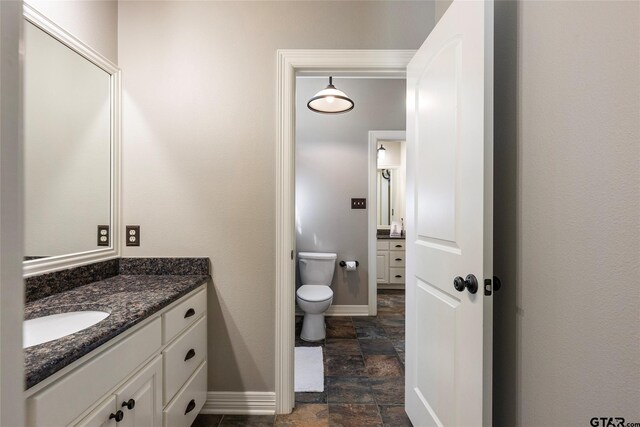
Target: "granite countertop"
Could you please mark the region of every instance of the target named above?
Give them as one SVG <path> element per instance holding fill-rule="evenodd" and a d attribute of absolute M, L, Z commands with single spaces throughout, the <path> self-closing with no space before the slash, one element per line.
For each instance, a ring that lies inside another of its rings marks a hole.
<path fill-rule="evenodd" d="M 51 295 L 26 303 L 25 308 L 25 320 L 51 314 L 82 310 L 101 310 L 111 313 L 108 317 L 95 325 L 73 334 L 25 349 L 25 382 L 28 389 L 150 316 L 208 281 L 210 275 L 171 275 L 166 273 L 162 275 L 132 274 L 132 275 L 121 274 Z"/>
<path fill-rule="evenodd" d="M 397 237 L 392 237 L 389 235 L 377 235 L 377 239 L 380 240 L 405 240 L 405 236 Z"/>

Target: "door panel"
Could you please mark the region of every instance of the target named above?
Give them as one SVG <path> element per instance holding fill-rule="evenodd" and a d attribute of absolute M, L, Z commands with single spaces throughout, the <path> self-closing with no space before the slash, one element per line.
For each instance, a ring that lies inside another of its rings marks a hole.
<path fill-rule="evenodd" d="M 122 421 L 118 423 L 118 427 L 160 427 L 162 423 L 162 356 L 158 356 L 130 380 L 118 391 L 117 396 L 118 408 L 124 412 L 124 417 Z M 132 399 L 134 404 L 131 410 L 125 405 Z"/>
<path fill-rule="evenodd" d="M 491 424 L 491 318 L 491 297 L 483 294 L 483 279 L 492 277 L 491 263 L 492 241 L 492 179 L 493 73 L 493 6 L 492 2 L 455 0 L 410 63 L 407 72 L 407 178 L 406 301 L 407 325 L 406 348 L 406 410 L 415 426 L 479 426 Z M 475 294 L 466 289 L 459 291 L 452 285 L 456 276 L 464 278 L 471 273 L 477 278 L 478 290 Z"/>

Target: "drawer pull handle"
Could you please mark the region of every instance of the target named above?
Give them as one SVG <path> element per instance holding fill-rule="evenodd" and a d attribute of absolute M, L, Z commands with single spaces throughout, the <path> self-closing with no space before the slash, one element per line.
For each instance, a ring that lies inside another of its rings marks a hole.
<path fill-rule="evenodd" d="M 185 415 L 192 411 L 195 408 L 196 404 L 195 400 L 193 398 L 188 404 L 186 409 L 185 411 Z"/>
<path fill-rule="evenodd" d="M 127 401 L 123 402 L 121 406 L 124 407 L 125 407 L 129 410 L 131 410 L 135 408 L 135 401 L 134 399 L 130 399 Z"/>
<path fill-rule="evenodd" d="M 113 413 L 110 414 L 109 419 L 115 419 L 116 423 L 117 423 L 123 420 L 124 416 L 124 414 L 121 410 L 117 410 L 115 414 Z"/>
<path fill-rule="evenodd" d="M 186 361 L 194 357 L 195 355 L 196 354 L 194 349 L 192 347 L 187 353 L 184 359 L 184 361 Z"/>
<path fill-rule="evenodd" d="M 395 261 L 402 261 L 402 259 L 400 258 L 396 258 Z"/>
<path fill-rule="evenodd" d="M 402 278 L 402 275 L 395 275 L 396 278 Z"/>
<path fill-rule="evenodd" d="M 193 308 L 189 308 L 185 314 L 184 317 L 185 319 L 191 317 L 195 315 L 195 310 Z"/>
<path fill-rule="evenodd" d="M 402 245 L 398 245 L 400 244 L 394 246 L 397 248 L 402 248 Z"/>

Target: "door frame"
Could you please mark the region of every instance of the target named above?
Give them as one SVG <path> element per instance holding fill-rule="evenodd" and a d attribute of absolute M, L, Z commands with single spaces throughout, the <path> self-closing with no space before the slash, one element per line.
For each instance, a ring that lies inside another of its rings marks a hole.
<path fill-rule="evenodd" d="M 276 413 L 283 414 L 290 413 L 294 406 L 295 287 L 295 140 L 295 75 L 326 73 L 345 76 L 352 75 L 378 77 L 406 75 L 406 68 L 416 50 L 346 50 L 288 49 L 277 51 L 276 96 L 276 241 L 275 260 L 276 264 L 275 323 L 275 381 Z"/>
<path fill-rule="evenodd" d="M 368 199 L 369 203 L 368 220 L 368 263 L 369 267 L 368 284 L 368 308 L 369 316 L 377 316 L 377 283 L 375 274 L 371 273 L 375 271 L 377 248 L 377 239 L 371 237 L 376 235 L 377 231 L 377 184 L 376 180 L 377 164 L 377 148 L 379 141 L 402 140 L 406 141 L 406 130 L 395 130 L 393 131 L 369 131 L 369 142 L 368 146 L 369 160 L 369 168 Z"/>

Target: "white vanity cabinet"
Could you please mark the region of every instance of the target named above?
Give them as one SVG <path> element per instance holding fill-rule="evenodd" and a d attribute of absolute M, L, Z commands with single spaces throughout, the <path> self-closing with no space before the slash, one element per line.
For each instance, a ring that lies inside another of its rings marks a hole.
<path fill-rule="evenodd" d="M 205 403 L 207 388 L 206 288 L 202 286 L 149 318 L 142 323 L 114 338 L 89 354 L 35 387 L 36 391 L 27 390 L 27 424 L 31 427 L 55 426 L 110 427 L 132 427 L 189 426 Z"/>
<path fill-rule="evenodd" d="M 376 261 L 377 283 L 379 288 L 403 288 L 405 283 L 405 240 L 401 239 L 377 239 L 377 256 Z"/>

